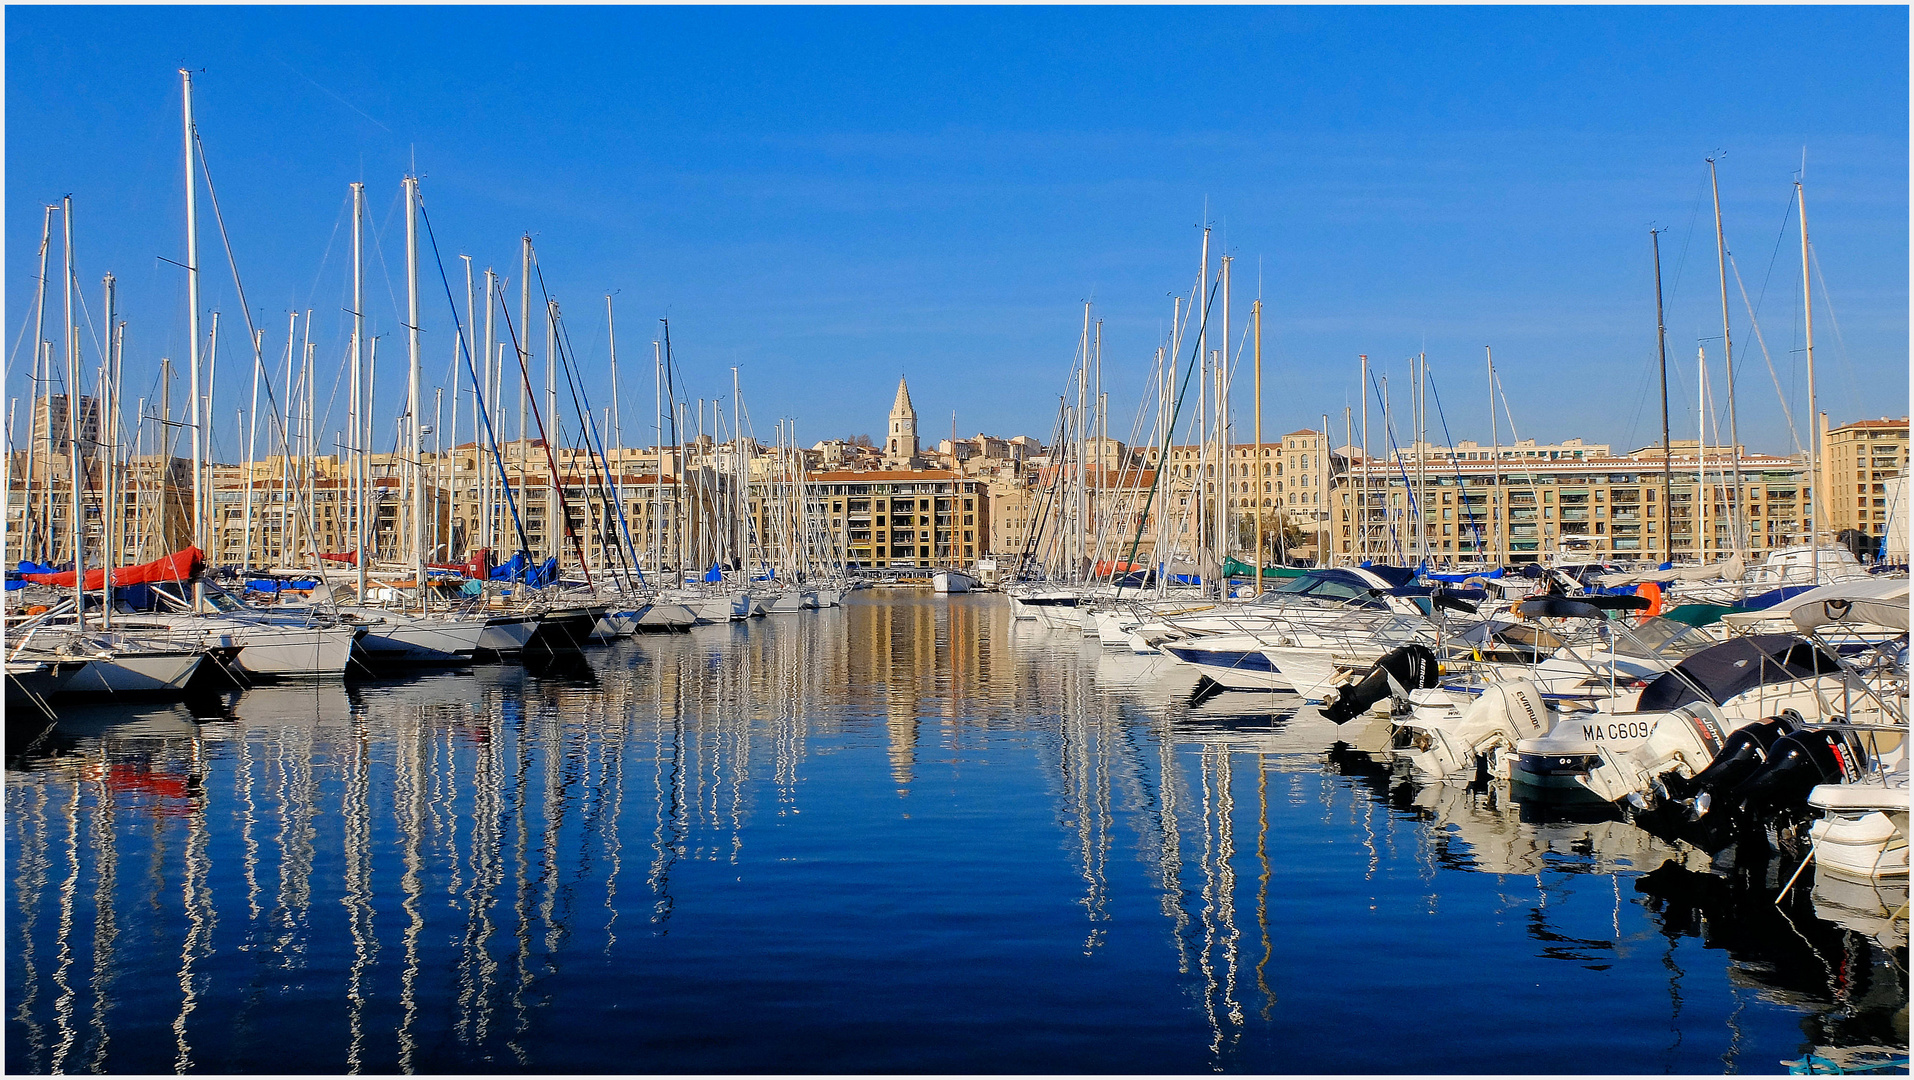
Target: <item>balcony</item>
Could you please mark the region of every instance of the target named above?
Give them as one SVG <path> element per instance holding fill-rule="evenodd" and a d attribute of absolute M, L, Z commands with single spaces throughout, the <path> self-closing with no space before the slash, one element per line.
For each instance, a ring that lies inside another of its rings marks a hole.
<path fill-rule="evenodd" d="M 1588 510 L 1584 507 L 1574 508 L 1565 505 L 1561 511 L 1560 517 L 1563 522 L 1586 522 L 1589 518 Z"/>

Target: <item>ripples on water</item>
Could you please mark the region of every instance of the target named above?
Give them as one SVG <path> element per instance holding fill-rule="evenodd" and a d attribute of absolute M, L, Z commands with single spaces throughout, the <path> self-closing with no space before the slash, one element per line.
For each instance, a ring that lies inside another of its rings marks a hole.
<path fill-rule="evenodd" d="M 617 644 L 567 672 L 491 666 L 404 682 L 254 689 L 197 718 L 184 707 L 73 711 L 50 736 L 10 730 L 7 784 L 7 1065 L 10 1071 L 369 1071 L 1773 1072 L 1811 1046 L 1907 1046 L 1906 950 L 1819 917 L 1805 888 L 1784 907 L 1706 879 L 1684 894 L 1650 898 L 1635 883 L 1676 853 L 1620 821 L 1531 821 L 1499 791 L 1409 785 L 1336 743 L 1337 729 L 1291 699 L 1230 693 L 1191 704 L 1192 684 L 1154 659 L 1107 653 L 1080 637 L 1013 622 L 1002 598 L 864 593 L 841 608 Z"/>

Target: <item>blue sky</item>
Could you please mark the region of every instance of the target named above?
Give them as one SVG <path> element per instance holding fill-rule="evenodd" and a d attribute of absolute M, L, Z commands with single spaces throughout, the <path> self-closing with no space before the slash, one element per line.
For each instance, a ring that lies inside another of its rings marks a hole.
<path fill-rule="evenodd" d="M 882 430 L 898 374 L 908 376 L 927 442 L 948 431 L 1048 434 L 1089 298 L 1103 321 L 1113 435 L 1127 432 L 1172 300 L 1192 287 L 1204 214 L 1236 264 L 1236 317 L 1265 297 L 1266 433 L 1288 431 L 1357 404 L 1356 354 L 1406 382 L 1408 356 L 1426 349 L 1453 437 L 1487 437 L 1482 346 L 1493 346 L 1520 435 L 1640 445 L 1658 440 L 1649 227 L 1661 225 L 1677 432 L 1692 435 L 1696 344 L 1719 359 L 1719 301 L 1705 156 L 1719 150 L 1725 231 L 1775 369 L 1771 376 L 1730 273 L 1743 440 L 1759 451 L 1791 449 L 1775 382 L 1806 416 L 1792 182 L 1806 152 L 1810 225 L 1828 307 L 1817 289 L 1816 356 L 1824 407 L 1835 421 L 1908 411 L 1908 14 L 1906 8 L 477 8 L 13 8 L 7 10 L 7 347 L 30 317 L 42 205 L 73 193 L 81 283 L 97 319 L 102 273 L 115 272 L 128 329 L 127 399 L 156 392 L 158 358 L 186 353 L 183 256 L 178 74 L 196 68 L 198 121 L 255 318 L 277 356 L 289 310 L 314 309 L 322 408 L 346 340 L 347 183 L 363 178 L 377 244 L 367 292 L 380 352 L 381 431 L 401 405 L 403 231 L 398 182 L 414 160 L 450 273 L 460 252 L 517 277 L 516 238 L 529 230 L 579 353 L 595 380 L 605 373 L 604 294 L 616 291 L 627 442 L 650 441 L 650 341 L 666 316 L 691 397 L 727 395 L 736 364 L 759 436 L 795 416 L 801 441 Z M 224 320 L 217 412 L 229 422 L 247 390 L 237 304 L 210 219 L 202 237 L 207 302 Z M 452 333 L 442 294 L 427 292 L 425 370 L 436 385 L 449 368 Z M 8 395 L 23 394 L 24 350 L 9 371 Z"/>

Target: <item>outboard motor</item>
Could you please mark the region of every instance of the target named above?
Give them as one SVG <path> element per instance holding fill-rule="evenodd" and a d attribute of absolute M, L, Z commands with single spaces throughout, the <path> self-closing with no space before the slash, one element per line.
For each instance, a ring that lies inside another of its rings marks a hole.
<path fill-rule="evenodd" d="M 1664 839 L 1685 841 L 1705 851 L 1718 852 L 1733 843 L 1739 832 L 1740 820 L 1733 810 L 1733 799 L 1723 796 L 1768 767 L 1779 743 L 1801 730 L 1804 721 L 1798 712 L 1790 708 L 1779 715 L 1737 729 L 1728 736 L 1710 764 L 1690 778 L 1672 770 L 1661 773 L 1652 784 L 1658 799 L 1631 798 L 1636 825 Z"/>
<path fill-rule="evenodd" d="M 1351 686 L 1333 688 L 1326 692 L 1322 715 L 1340 725 L 1367 711 L 1371 706 L 1391 695 L 1406 697 L 1412 690 L 1434 688 L 1438 683 L 1438 662 L 1432 650 L 1420 644 L 1407 644 L 1383 655 L 1363 678 Z"/>
<path fill-rule="evenodd" d="M 1740 728 L 1730 734 L 1710 764 L 1692 777 L 1684 777 L 1673 771 L 1663 773 L 1657 780 L 1657 789 L 1669 801 L 1688 801 L 1704 794 L 1712 796 L 1740 785 L 1769 762 L 1772 749 L 1778 741 L 1798 730 L 1804 721 L 1797 711 L 1789 708 L 1779 715 Z M 1705 804 L 1697 809 L 1696 816 L 1707 809 Z"/>
<path fill-rule="evenodd" d="M 1727 793 L 1738 815 L 1744 819 L 1804 810 L 1813 787 L 1826 783 L 1853 783 L 1865 773 L 1865 753 L 1853 733 L 1832 728 L 1800 730 L 1777 741 L 1771 748 L 1767 765 Z"/>

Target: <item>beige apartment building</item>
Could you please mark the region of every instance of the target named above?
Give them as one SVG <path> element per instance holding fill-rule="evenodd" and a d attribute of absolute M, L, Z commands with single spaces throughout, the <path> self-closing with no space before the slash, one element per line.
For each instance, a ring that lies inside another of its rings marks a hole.
<path fill-rule="evenodd" d="M 991 511 L 987 481 L 947 471 L 896 470 L 859 472 L 820 472 L 809 475 L 811 494 L 831 547 L 842 561 L 867 568 L 927 568 L 939 566 L 969 566 L 989 548 Z M 754 515 L 760 536 L 774 536 L 775 523 L 764 507 L 754 500 Z"/>
<path fill-rule="evenodd" d="M 1909 417 L 1885 418 L 1855 421 L 1827 431 L 1823 445 L 1823 465 L 1826 493 L 1824 509 L 1829 527 L 1823 538 L 1851 531 L 1862 533 L 1877 542 L 1888 533 L 1891 522 L 1907 513 L 1907 507 L 1896 504 L 1894 479 L 1908 475 L 1909 447 Z"/>
<path fill-rule="evenodd" d="M 1627 457 L 1452 461 L 1436 467 L 1359 470 L 1342 477 L 1334 493 L 1333 552 L 1338 559 L 1449 562 L 1537 561 L 1545 554 L 1569 558 L 1661 561 L 1670 551 L 1677 561 L 1716 560 L 1740 550 L 1752 563 L 1775 549 L 1804 541 L 1804 510 L 1809 494 L 1806 469 L 1800 459 L 1743 453 L 1737 490 L 1731 448 L 1712 448 L 1704 457 L 1691 441 L 1675 443 L 1665 470 L 1661 446 L 1646 448 Z"/>

